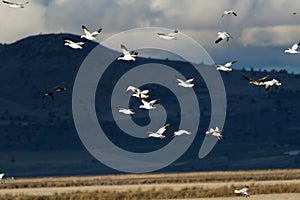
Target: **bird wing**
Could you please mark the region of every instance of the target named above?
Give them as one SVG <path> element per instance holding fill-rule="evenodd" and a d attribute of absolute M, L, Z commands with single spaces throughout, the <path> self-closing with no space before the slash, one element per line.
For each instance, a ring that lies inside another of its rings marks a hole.
<path fill-rule="evenodd" d="M 257 81 L 261 82 L 267 79 L 270 75 L 267 75 L 263 77 L 257 80 Z"/>
<path fill-rule="evenodd" d="M 222 37 L 218 37 L 215 42 L 216 44 L 223 40 L 223 38 Z"/>
<path fill-rule="evenodd" d="M 174 32 L 173 33 L 169 33 L 168 36 L 175 37 L 175 35 L 178 33 Z"/>
<path fill-rule="evenodd" d="M 239 189 L 240 193 L 247 193 L 248 192 L 248 188 L 244 187 L 246 188 L 242 188 L 240 191 Z"/>
<path fill-rule="evenodd" d="M 237 16 L 236 12 L 233 11 L 232 14 L 235 16 Z"/>
<path fill-rule="evenodd" d="M 0 179 L 2 179 L 3 178 L 5 174 L 3 173 L 0 174 Z"/>
<path fill-rule="evenodd" d="M 69 39 L 63 38 L 63 40 L 67 43 L 72 44 L 76 44 L 74 42 Z"/>
<path fill-rule="evenodd" d="M 102 29 L 101 27 L 99 30 L 95 31 L 90 35 L 95 36 L 101 33 Z"/>
<path fill-rule="evenodd" d="M 253 79 L 249 77 L 243 75 L 243 78 L 250 81 L 253 81 Z"/>
<path fill-rule="evenodd" d="M 159 101 L 158 99 L 154 99 L 156 100 L 152 100 L 148 103 L 151 105 L 152 105 Z"/>
<path fill-rule="evenodd" d="M 48 94 L 50 95 L 52 100 L 54 101 L 55 100 L 54 95 L 53 93 Z"/>
<path fill-rule="evenodd" d="M 145 105 L 150 104 L 144 99 L 142 99 L 141 102 Z"/>
<path fill-rule="evenodd" d="M 83 42 L 78 42 L 74 44 L 80 45 L 83 45 L 85 43 Z"/>
<path fill-rule="evenodd" d="M 133 86 L 128 86 L 126 90 L 126 93 L 129 93 L 130 91 L 135 93 L 138 92 L 139 89 Z"/>
<path fill-rule="evenodd" d="M 156 133 L 159 134 L 163 134 L 165 131 L 170 125 L 171 124 L 166 124 L 166 125 L 160 128 Z"/>
<path fill-rule="evenodd" d="M 17 5 L 24 5 L 29 4 L 28 0 L 27 2 L 21 3 L 17 3 Z"/>
<path fill-rule="evenodd" d="M 190 82 L 194 81 L 195 78 L 191 78 L 191 79 L 186 80 L 186 83 L 192 83 Z"/>
<path fill-rule="evenodd" d="M 178 77 L 176 75 L 176 80 L 181 83 L 185 83 L 185 81 L 184 81 Z"/>
<path fill-rule="evenodd" d="M 265 90 L 268 91 L 269 91 L 270 87 L 270 85 L 265 85 Z"/>
<path fill-rule="evenodd" d="M 87 35 L 91 35 L 91 34 L 88 28 L 84 25 L 82 25 L 82 29 L 85 34 Z"/>
<path fill-rule="evenodd" d="M 166 34 L 164 33 L 157 33 L 158 36 L 166 36 Z"/>
<path fill-rule="evenodd" d="M 298 46 L 299 48 L 300 43 L 296 43 L 292 45 L 294 46 L 290 47 L 292 48 L 290 49 L 297 50 Z"/>
<path fill-rule="evenodd" d="M 129 51 L 128 50 L 125 46 L 126 45 L 121 44 L 121 47 L 122 53 L 125 55 L 123 56 L 130 55 Z"/>
<path fill-rule="evenodd" d="M 229 67 L 233 64 L 237 62 L 238 61 L 231 61 L 233 62 L 229 62 L 224 65 L 225 67 Z"/>
<path fill-rule="evenodd" d="M 2 0 L 2 2 L 10 5 L 15 5 L 15 3 L 6 1 L 4 0 Z"/>
<path fill-rule="evenodd" d="M 149 90 L 145 90 L 141 91 L 141 94 L 148 94 L 149 92 Z"/>

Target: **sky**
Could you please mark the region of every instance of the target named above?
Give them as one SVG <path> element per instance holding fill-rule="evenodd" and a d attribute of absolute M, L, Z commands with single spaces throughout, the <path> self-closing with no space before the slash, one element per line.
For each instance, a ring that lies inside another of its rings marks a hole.
<path fill-rule="evenodd" d="M 84 24 L 92 30 L 103 28 L 99 42 L 119 32 L 134 28 L 151 27 L 160 27 L 172 29 L 177 29 L 181 32 L 191 37 L 201 44 L 209 53 L 216 62 L 221 64 L 233 60 L 238 60 L 239 68 L 279 68 L 300 72 L 299 65 L 300 55 L 287 55 L 282 52 L 294 43 L 300 42 L 300 4 L 298 0 L 183 0 L 78 0 L 28 0 L 31 2 L 23 9 L 8 8 L 4 3 L 0 5 L 1 28 L 0 33 L 0 43 L 12 43 L 25 37 L 42 33 L 58 33 L 63 32 L 68 33 L 81 34 L 81 25 Z M 231 34 L 233 39 L 227 43 L 222 41 L 219 45 L 214 44 L 217 31 L 225 31 Z M 221 16 L 224 10 L 235 10 L 238 16 Z M 292 12 L 299 12 L 297 16 Z"/>

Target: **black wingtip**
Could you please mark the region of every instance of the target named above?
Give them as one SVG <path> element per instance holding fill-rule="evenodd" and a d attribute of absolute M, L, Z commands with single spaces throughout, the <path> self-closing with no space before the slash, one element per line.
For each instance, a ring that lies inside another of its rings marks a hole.
<path fill-rule="evenodd" d="M 219 43 L 222 39 L 223 38 L 218 38 L 215 42 L 215 44 Z"/>

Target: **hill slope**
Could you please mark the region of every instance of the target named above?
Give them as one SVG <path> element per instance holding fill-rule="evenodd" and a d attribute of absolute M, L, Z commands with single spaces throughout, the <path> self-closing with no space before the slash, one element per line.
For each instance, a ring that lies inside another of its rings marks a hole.
<path fill-rule="evenodd" d="M 0 103 L 1 107 L 0 130 L 1 137 L 0 146 L 1 157 L 0 170 L 15 176 L 34 176 L 80 174 L 109 173 L 118 173 L 97 161 L 86 151 L 79 138 L 75 129 L 72 116 L 72 87 L 78 70 L 85 57 L 98 44 L 90 42 L 86 43 L 83 51 L 76 51 L 64 46 L 61 37 L 68 37 L 76 41 L 81 40 L 78 36 L 63 34 L 49 34 L 30 37 L 9 45 L 0 45 Z M 176 162 L 162 171 L 234 170 L 239 169 L 282 168 L 300 168 L 300 155 L 290 156 L 283 153 L 294 150 L 300 150 L 300 123 L 299 108 L 300 82 L 299 75 L 288 74 L 284 71 L 278 72 L 271 72 L 271 76 L 279 80 L 284 84 L 281 88 L 271 88 L 270 92 L 265 92 L 263 88 L 253 87 L 243 80 L 243 75 L 259 78 L 267 74 L 267 72 L 235 70 L 231 73 L 222 73 L 227 95 L 227 114 L 226 123 L 223 131 L 224 139 L 218 142 L 214 150 L 204 160 L 199 160 L 197 156 L 200 146 L 199 140 L 203 140 L 203 134 L 198 134 L 193 144 L 185 154 Z M 109 139 L 126 149 L 138 152 L 144 152 L 161 147 L 166 143 L 155 144 L 138 140 L 132 140 L 114 130 L 109 117 L 100 119 L 100 123 L 106 123 L 113 133 Z M 186 63 L 173 61 L 138 58 L 134 65 L 140 65 L 148 63 L 159 63 L 171 66 L 177 69 L 190 66 Z M 207 128 L 210 111 L 210 101 L 205 101 L 201 106 L 201 123 L 200 132 L 204 133 Z M 41 100 L 43 92 L 53 91 L 53 87 L 59 85 L 68 87 L 67 93 L 56 94 L 56 102 L 49 99 Z M 120 70 L 114 71 L 103 81 L 109 83 L 131 64 L 115 62 L 111 65 L 118 65 Z M 203 98 L 209 99 L 209 94 L 202 80 L 196 80 L 195 84 L 200 86 L 195 88 L 196 93 L 201 94 Z M 110 97 L 110 90 L 96 94 L 96 102 L 108 101 Z M 146 114 L 137 116 L 142 120 L 136 119 L 136 122 L 143 125 L 150 122 Z M 167 101 L 175 105 L 176 101 L 171 94 Z M 179 119 L 174 111 L 171 118 L 176 123 Z M 186 76 L 193 76 L 193 71 L 188 71 Z M 101 106 L 97 103 L 96 110 Z M 108 50 L 102 46 L 104 52 Z"/>

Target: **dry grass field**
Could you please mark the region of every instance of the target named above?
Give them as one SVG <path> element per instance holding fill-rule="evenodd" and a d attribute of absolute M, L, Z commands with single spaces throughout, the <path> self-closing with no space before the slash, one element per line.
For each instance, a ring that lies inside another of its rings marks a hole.
<path fill-rule="evenodd" d="M 234 189 L 248 185 L 250 186 L 251 199 L 277 200 L 281 199 L 300 200 L 300 170 L 273 170 L 251 171 L 221 172 L 176 173 L 168 174 L 149 174 L 127 175 L 113 175 L 80 177 L 56 177 L 29 179 L 23 179 L 9 180 L 4 184 L 0 186 L 0 200 L 8 199 L 15 200 L 81 200 L 96 200 L 100 199 L 107 200 L 122 200 L 159 199 L 212 199 L 216 200 L 223 199 L 243 199 L 244 197 L 233 194 Z"/>

